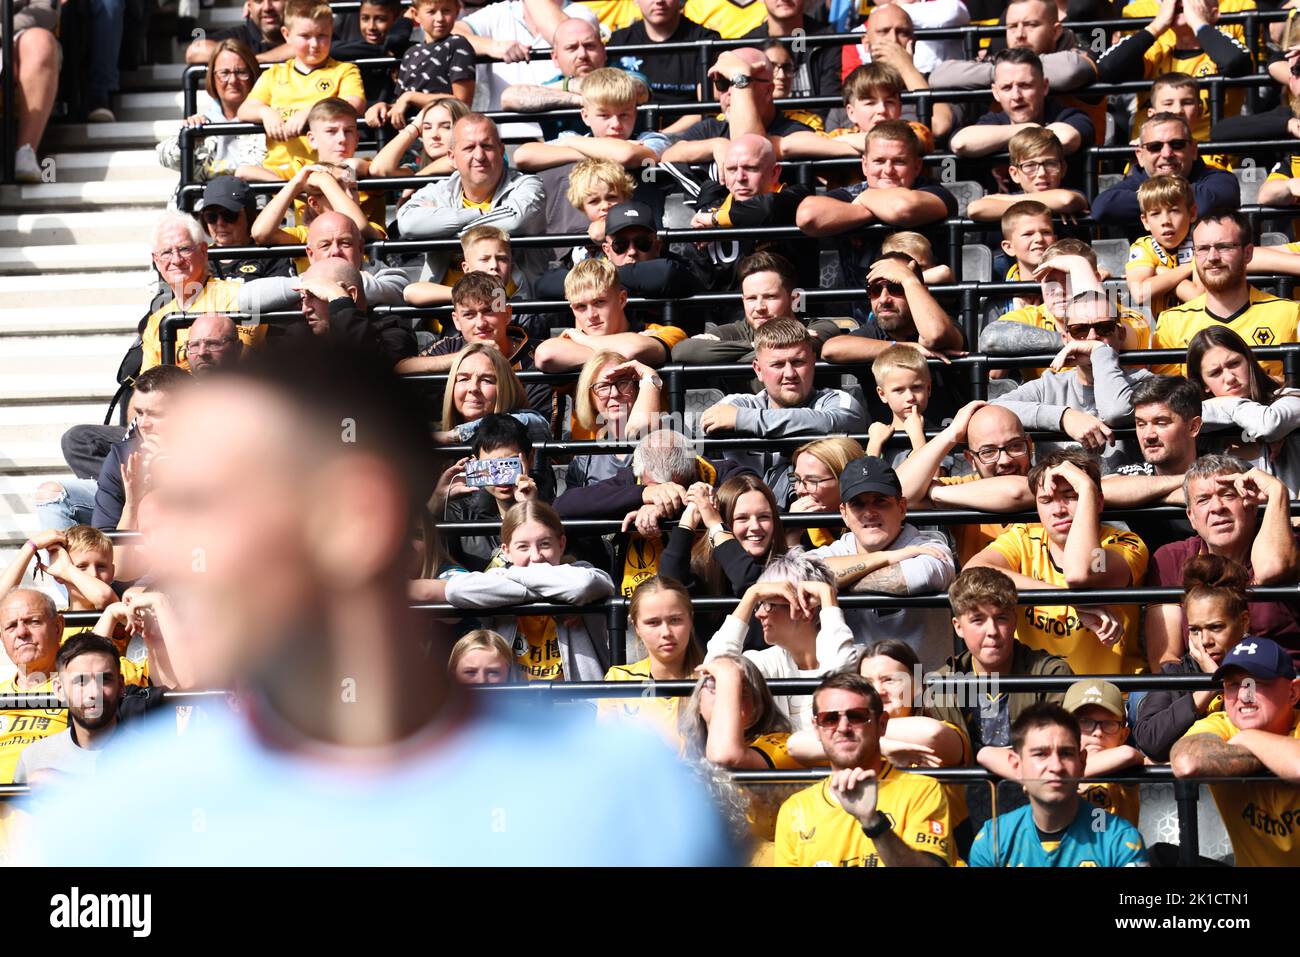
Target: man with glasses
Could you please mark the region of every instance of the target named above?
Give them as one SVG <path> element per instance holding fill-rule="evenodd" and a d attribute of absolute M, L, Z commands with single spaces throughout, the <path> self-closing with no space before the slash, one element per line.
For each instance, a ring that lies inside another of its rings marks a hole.
<path fill-rule="evenodd" d="M 243 355 L 243 346 L 239 338 L 236 323 L 228 316 L 208 313 L 196 318 L 190 328 L 184 353 L 192 373 L 197 376 L 237 365 Z"/>
<path fill-rule="evenodd" d="M 1270 346 L 1297 341 L 1297 324 L 1300 319 L 1300 304 L 1290 299 L 1282 299 L 1247 284 L 1246 271 L 1254 251 L 1249 224 L 1239 211 L 1202 215 L 1192 232 L 1192 245 L 1197 274 L 1206 290 L 1205 294 L 1162 311 L 1156 321 L 1153 347 L 1159 349 L 1182 349 L 1204 328 L 1222 324 L 1233 330 L 1250 346 Z M 1277 360 L 1261 362 L 1268 373 L 1278 379 L 1283 377 L 1282 363 Z M 1157 372 L 1181 374 L 1182 366 L 1157 366 Z"/>
<path fill-rule="evenodd" d="M 995 404 L 1012 410 L 1027 429 L 1064 432 L 1089 451 L 1101 455 L 1107 473 L 1138 458 L 1127 443 L 1116 441 L 1112 430 L 1127 424 L 1133 413 L 1129 398 L 1133 384 L 1152 375 L 1146 368 L 1119 365 L 1118 352 L 1122 325 L 1105 293 L 1098 289 L 1077 293 L 1067 306 L 1062 338 L 1064 345 L 1053 361 L 1051 371 L 1016 388 L 996 399 Z M 1072 362 L 1073 368 L 1061 371 Z"/>
<path fill-rule="evenodd" d="M 802 131 L 811 132 L 810 127 L 786 117 L 774 104 L 772 64 L 760 50 L 750 46 L 723 52 L 708 73 L 721 104 L 725 119 L 705 118 L 682 132 L 679 138 L 661 156 L 663 163 L 712 163 L 719 152 L 727 148 L 729 141 L 746 133 L 753 133 L 764 136 L 783 136 Z"/>
<path fill-rule="evenodd" d="M 251 234 L 251 227 L 257 212 L 255 198 L 248 183 L 233 176 L 218 176 L 208 182 L 196 211 L 215 248 L 256 246 Z M 240 279 L 246 281 L 269 276 L 294 276 L 292 258 L 259 256 L 236 259 L 212 258 L 211 269 L 218 278 Z"/>
<path fill-rule="evenodd" d="M 1078 720 L 1058 704 L 1044 703 L 1028 707 L 1012 725 L 1011 769 L 1030 800 L 1026 806 L 988 822 L 976 837 L 968 860 L 971 867 L 1139 867 L 1149 865 L 1141 834 L 1133 824 L 1081 799 L 1078 789 L 1087 761 Z"/>
<path fill-rule="evenodd" d="M 1186 118 L 1177 113 L 1158 113 L 1143 123 L 1136 156 L 1139 167 L 1114 186 L 1101 192 L 1092 203 L 1092 216 L 1096 222 L 1131 227 L 1139 222 L 1141 213 L 1137 195 L 1138 186 L 1154 175 L 1180 175 L 1190 183 L 1197 210 L 1202 219 L 1237 208 L 1241 205 L 1240 184 L 1232 173 L 1207 166 L 1198 156 L 1198 147 Z"/>
<path fill-rule="evenodd" d="M 162 363 L 160 328 L 163 317 L 177 312 L 200 313 L 227 313 L 239 311 L 239 295 L 243 284 L 241 279 L 220 279 L 210 269 L 207 238 L 200 224 L 191 216 L 178 212 L 164 213 L 155 229 L 153 243 L 153 263 L 165 285 L 143 325 L 141 371 L 146 371 Z M 245 346 L 259 345 L 266 339 L 265 325 L 240 324 L 238 333 Z M 189 369 L 183 353 L 189 330 L 182 329 L 177 332 L 176 365 Z"/>
<path fill-rule="evenodd" d="M 813 695 L 814 725 L 833 773 L 829 777 L 793 795 L 782 806 L 777 817 L 775 861 L 777 866 L 818 866 L 911 867 L 952 865 L 956 862 L 950 824 L 950 811 L 944 789 L 932 778 L 900 771 L 881 755 L 880 741 L 886 735 L 888 719 L 878 693 L 867 680 L 853 673 L 837 673 L 824 679 Z"/>
<path fill-rule="evenodd" d="M 840 92 L 842 84 L 840 71 L 841 59 L 839 45 L 817 46 L 796 43 L 787 47 L 792 56 L 791 95 L 798 97 L 834 97 Z M 813 36 L 830 32 L 825 22 L 805 13 L 804 4 L 798 0 L 763 0 L 767 15 L 766 22 L 744 35 L 744 39 L 754 40 L 756 46 L 762 48 L 768 39 L 800 35 Z"/>

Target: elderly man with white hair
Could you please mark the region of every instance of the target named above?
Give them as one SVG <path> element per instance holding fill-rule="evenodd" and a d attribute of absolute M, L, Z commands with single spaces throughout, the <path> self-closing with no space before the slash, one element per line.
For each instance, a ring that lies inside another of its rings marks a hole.
<path fill-rule="evenodd" d="M 704 482 L 716 488 L 733 475 L 754 472 L 748 467 L 734 462 L 712 460 L 697 454 L 692 440 L 680 432 L 668 428 L 647 433 L 634 450 L 631 466 L 620 469 L 609 479 L 566 490 L 555 502 L 556 509 L 563 518 L 622 518 L 626 528 L 636 527 L 636 534 L 627 537 L 621 593 L 626 597 L 643 581 L 655 575 L 665 542 L 660 532 L 661 523 L 679 517 L 686 504 L 687 490 L 693 483 Z"/>
<path fill-rule="evenodd" d="M 142 372 L 162 363 L 160 329 L 162 318 L 178 311 L 192 313 L 221 313 L 238 312 L 241 280 L 215 278 L 210 269 L 208 255 L 208 238 L 199 222 L 192 216 L 178 212 L 166 212 L 153 230 L 152 260 L 164 284 L 153 304 L 142 334 Z M 248 323 L 239 327 L 239 335 L 245 346 L 259 344 L 265 339 L 265 328 Z M 189 332 L 181 329 L 177 338 L 177 365 L 189 369 L 185 357 L 185 345 Z"/>

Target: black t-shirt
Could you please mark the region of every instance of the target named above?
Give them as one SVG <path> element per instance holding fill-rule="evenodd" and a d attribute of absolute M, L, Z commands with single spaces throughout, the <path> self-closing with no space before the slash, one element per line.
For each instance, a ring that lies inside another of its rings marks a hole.
<path fill-rule="evenodd" d="M 794 43 L 786 47 L 791 53 L 797 71 L 790 90 L 792 96 L 834 96 L 842 94 L 842 82 L 840 74 L 842 47 L 834 45 L 798 48 Z M 825 23 L 813 17 L 805 16 L 802 29 L 806 35 L 819 35 L 831 32 Z M 753 46 L 760 47 L 770 38 L 769 25 L 765 22 L 742 37 L 756 41 Z"/>
<path fill-rule="evenodd" d="M 260 257 L 256 258 L 233 260 L 210 259 L 210 268 L 214 277 L 222 279 L 241 279 L 246 282 L 265 277 L 293 277 L 297 274 L 291 257 Z"/>
<path fill-rule="evenodd" d="M 1124 520 L 1130 530 L 1146 544 L 1150 555 L 1154 555 L 1157 549 L 1174 542 L 1181 542 L 1198 534 L 1185 517 L 1159 517 L 1153 516 L 1149 518 L 1133 518 Z M 1116 475 L 1140 475 L 1151 476 L 1156 474 L 1154 467 L 1143 461 L 1142 463 L 1122 466 L 1116 470 Z"/>
<path fill-rule="evenodd" d="M 343 45 L 362 44 L 373 49 L 365 40 L 360 30 L 358 13 L 350 12 L 335 16 L 335 26 L 331 44 L 331 56 L 337 59 L 345 59 L 337 53 L 337 48 Z M 412 43 L 412 30 L 415 25 L 408 17 L 399 17 L 392 23 L 383 46 L 382 52 L 369 55 L 385 55 L 400 58 Z"/>
<path fill-rule="evenodd" d="M 660 54 L 613 54 L 608 65 L 630 72 L 644 75 L 649 83 L 654 104 L 680 104 L 699 102 L 699 89 L 701 78 L 698 54 L 694 49 Z M 721 40 L 720 34 L 683 17 L 668 42 L 675 43 L 705 40 Z M 608 46 L 651 43 L 643 21 L 639 20 L 628 26 L 612 33 Z"/>
<path fill-rule="evenodd" d="M 731 139 L 728 120 L 708 117 L 692 125 L 682 132 L 679 140 L 688 141 L 696 141 L 717 138 Z M 779 110 L 773 120 L 766 128 L 766 133 L 770 136 L 786 136 L 796 132 L 812 132 L 811 127 L 787 117 Z"/>
<path fill-rule="evenodd" d="M 1043 126 L 1058 123 L 1068 125 L 1078 131 L 1082 140 L 1079 150 L 1067 157 L 1066 172 L 1061 185 L 1081 192 L 1084 184 L 1084 163 L 1087 159 L 1087 150 L 1095 144 L 1096 133 L 1092 119 L 1083 111 L 1075 107 L 1065 105 L 1055 97 L 1048 97 L 1044 104 Z M 999 110 L 988 112 L 979 117 L 975 125 L 1011 125 L 1010 116 Z M 995 184 L 999 174 L 995 172 L 992 180 Z M 1009 175 L 1002 172 L 1002 176 L 1009 182 Z M 1003 165 L 999 169 L 1004 172 L 1007 166 Z"/>
<path fill-rule="evenodd" d="M 281 45 L 283 41 L 279 39 L 268 41 L 255 21 L 247 18 L 237 26 L 211 32 L 207 35 L 209 40 L 217 42 L 228 39 L 238 39 L 247 44 L 255 54 L 260 54 Z"/>

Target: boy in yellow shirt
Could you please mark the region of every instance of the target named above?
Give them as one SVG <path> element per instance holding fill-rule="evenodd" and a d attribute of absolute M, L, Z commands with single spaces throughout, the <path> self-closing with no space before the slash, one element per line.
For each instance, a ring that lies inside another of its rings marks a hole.
<path fill-rule="evenodd" d="M 1187 180 L 1176 175 L 1158 175 L 1150 178 L 1139 186 L 1137 193 L 1141 223 L 1149 232 L 1132 243 L 1125 271 L 1129 291 L 1134 303 L 1145 307 L 1152 319 L 1171 304 L 1171 299 L 1181 302 L 1194 298 L 1203 291 L 1196 280 L 1190 235 L 1197 216 L 1192 190 Z"/>
<path fill-rule="evenodd" d="M 329 56 L 333 27 L 332 12 L 328 4 L 317 0 L 289 0 L 285 8 L 283 34 L 293 54 L 288 61 L 268 67 L 259 78 L 237 113 L 241 122 L 262 123 L 270 146 L 263 165 L 284 179 L 294 174 L 294 160 L 308 162 L 315 158 L 314 150 L 305 133 L 311 108 L 322 99 L 336 95 L 351 104 L 358 113 L 363 113 L 366 106 L 362 76 L 355 64 L 336 61 Z"/>
<path fill-rule="evenodd" d="M 289 245 L 305 243 L 311 223 L 322 213 L 332 211 L 340 212 L 353 220 L 365 241 L 384 239 L 387 234 L 382 226 L 368 220 L 360 205 L 355 176 L 350 167 L 318 163 L 303 166 L 268 203 L 252 225 L 252 238 L 260 245 Z M 287 227 L 282 224 L 299 195 L 303 197 L 304 207 L 301 224 Z M 305 258 L 296 262 L 299 273 L 305 272 L 308 264 Z"/>

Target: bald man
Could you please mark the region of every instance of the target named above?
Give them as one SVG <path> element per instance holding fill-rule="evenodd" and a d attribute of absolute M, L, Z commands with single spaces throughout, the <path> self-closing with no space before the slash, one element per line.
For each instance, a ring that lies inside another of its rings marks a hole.
<path fill-rule="evenodd" d="M 586 20 L 571 17 L 561 22 L 555 31 L 552 52 L 552 60 L 559 74 L 544 84 L 514 84 L 501 93 L 501 108 L 508 111 L 521 112 L 538 112 L 582 106 L 581 87 L 582 78 L 607 64 L 605 49 L 598 29 Z M 558 124 L 559 129 L 585 130 L 585 123 L 571 121 Z"/>
<path fill-rule="evenodd" d="M 912 453 L 896 469 L 905 497 L 912 508 L 956 508 L 1005 511 L 1032 509 L 1033 499 L 1025 479 L 1032 464 L 1033 446 L 1019 418 L 1010 409 L 977 401 L 962 407 L 949 425 L 921 449 Z M 964 563 L 993 541 L 1006 527 L 1000 524 L 954 526 L 959 560 Z M 963 476 L 939 476 L 939 471 L 944 461 L 958 445 L 965 445 L 965 458 L 974 472 Z"/>
<path fill-rule="evenodd" d="M 794 225 L 799 205 L 811 192 L 805 186 L 780 184 L 780 167 L 770 140 L 763 135 L 748 133 L 729 141 L 719 140 L 724 146 L 719 159 L 723 184 L 711 181 L 701 188 L 691 226 L 697 228 L 717 228 Z M 737 271 L 740 260 L 755 251 L 758 241 L 743 238 L 687 248 L 686 256 L 698 263 L 697 274 L 709 276 L 709 288 L 718 291 L 734 289 L 739 285 Z M 799 238 L 761 241 L 763 249 L 783 256 L 793 264 L 802 281 L 818 275 L 818 251 L 815 242 Z"/>
<path fill-rule="evenodd" d="M 809 127 L 778 112 L 774 104 L 772 64 L 760 49 L 749 47 L 723 52 L 708 72 L 726 119 L 706 118 L 686 129 L 678 140 L 662 154 L 662 161 L 674 163 L 704 163 L 713 161 L 728 149 L 728 141 L 749 133 L 769 136 L 785 136 L 798 132 L 811 131 Z"/>
<path fill-rule="evenodd" d="M 364 291 L 362 273 L 353 264 L 332 256 L 315 262 L 296 282 L 307 330 L 317 336 L 326 336 L 349 349 L 375 358 L 390 368 L 403 359 L 415 356 L 417 349 L 415 337 L 409 326 L 394 316 L 377 317 L 369 312 Z M 286 338 L 289 343 L 300 343 L 304 327 L 298 326 Z"/>
<path fill-rule="evenodd" d="M 37 590 L 20 588 L 11 591 L 0 600 L 0 642 L 7 658 L 6 665 L 11 665 L 10 677 L 0 683 L 0 695 L 27 693 L 48 695 L 52 690 L 51 684 L 64 623 L 62 616 L 49 596 Z M 5 720 L 0 722 L 0 784 L 10 784 L 18 757 L 23 748 L 39 739 L 65 730 L 67 726 L 67 711 L 59 709 L 51 711 L 32 709 L 4 712 Z M 0 818 L 0 832 L 4 822 Z"/>
<path fill-rule="evenodd" d="M 956 0 L 931 0 L 931 2 L 902 4 L 886 3 L 875 6 L 862 29 L 866 36 L 866 43 L 844 50 L 844 69 L 846 73 L 861 63 L 872 62 L 884 45 L 895 45 L 905 49 L 916 70 L 925 75 L 929 74 L 941 60 L 959 58 L 965 54 L 960 39 L 915 41 L 915 31 L 925 29 L 935 29 L 963 25 L 970 22 L 970 15 L 965 4 Z M 898 67 L 898 64 L 885 55 L 878 57 Z"/>
<path fill-rule="evenodd" d="M 200 316 L 191 325 L 184 352 L 189 364 L 190 371 L 198 377 L 221 368 L 236 365 L 242 356 L 243 349 L 235 322 L 227 315 L 208 313 Z"/>

